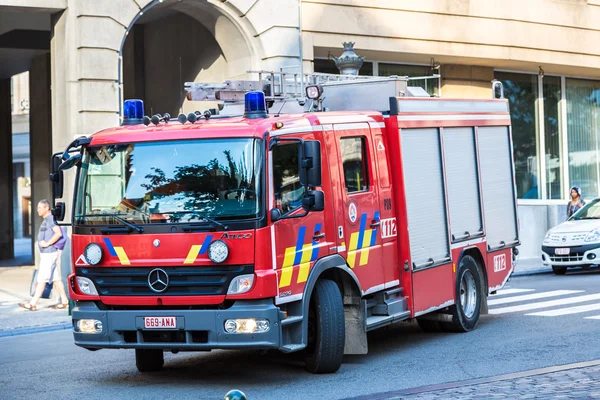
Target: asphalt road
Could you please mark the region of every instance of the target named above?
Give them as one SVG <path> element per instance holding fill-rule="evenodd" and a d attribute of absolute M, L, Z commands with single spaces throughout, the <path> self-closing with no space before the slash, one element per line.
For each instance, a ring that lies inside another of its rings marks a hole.
<path fill-rule="evenodd" d="M 494 376 L 559 365 L 600 359 L 600 319 L 588 318 L 600 315 L 600 271 L 588 271 L 564 276 L 542 275 L 513 278 L 505 288 L 510 292 L 493 297 L 492 314 L 482 317 L 477 330 L 466 334 L 423 333 L 415 323 L 401 323 L 369 334 L 370 353 L 365 356 L 347 356 L 339 372 L 331 375 L 312 375 L 304 371 L 301 359 L 277 353 L 262 355 L 255 351 L 215 351 L 208 353 L 165 354 L 165 368 L 158 373 L 142 374 L 136 370 L 133 350 L 104 350 L 92 352 L 73 346 L 71 332 L 64 331 L 0 338 L 0 371 L 1 399 L 37 398 L 44 392 L 44 397 L 67 399 L 82 397 L 100 399 L 142 398 L 221 399 L 228 390 L 237 388 L 245 392 L 249 399 L 341 399 L 396 391 L 407 388 Z"/>

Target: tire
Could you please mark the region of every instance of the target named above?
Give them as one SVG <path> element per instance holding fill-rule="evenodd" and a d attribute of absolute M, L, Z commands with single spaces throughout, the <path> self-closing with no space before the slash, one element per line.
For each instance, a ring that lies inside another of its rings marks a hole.
<path fill-rule="evenodd" d="M 565 275 L 567 271 L 567 267 L 564 267 L 552 266 L 553 273 L 556 275 Z"/>
<path fill-rule="evenodd" d="M 452 322 L 440 322 L 440 325 L 444 331 L 453 332 L 467 332 L 475 329 L 479 321 L 482 303 L 482 278 L 477 263 L 473 257 L 467 255 L 463 257 L 459 263 L 456 282 L 456 304 L 450 308 L 452 316 Z"/>
<path fill-rule="evenodd" d="M 442 331 L 441 330 L 440 321 L 427 320 L 425 319 L 417 318 L 417 322 L 420 328 L 425 332 L 433 333 Z"/>
<path fill-rule="evenodd" d="M 305 366 L 308 371 L 316 374 L 336 372 L 340 367 L 343 360 L 345 340 L 345 330 L 344 311 L 342 297 L 337 284 L 331 280 L 321 279 L 316 284 L 310 300 L 308 328 L 308 343 L 306 351 Z"/>
<path fill-rule="evenodd" d="M 163 367 L 164 363 L 163 351 L 160 349 L 135 349 L 136 365 L 137 369 L 141 372 L 145 372 L 158 371 Z"/>

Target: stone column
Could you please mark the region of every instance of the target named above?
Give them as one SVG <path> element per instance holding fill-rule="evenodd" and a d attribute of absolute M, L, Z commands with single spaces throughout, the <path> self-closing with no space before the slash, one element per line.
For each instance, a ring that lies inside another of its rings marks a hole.
<path fill-rule="evenodd" d="M 447 98 L 480 98 L 487 99 L 492 98 L 492 86 L 491 82 L 494 78 L 494 70 L 490 67 L 485 67 L 465 65 L 442 65 L 442 97 Z"/>
<path fill-rule="evenodd" d="M 35 264 L 39 265 L 39 253 L 36 239 L 41 220 L 36 211 L 37 203 L 44 198 L 51 202 L 51 187 L 49 179 L 50 169 L 50 162 L 52 151 L 52 126 L 50 80 L 50 53 L 36 57 L 32 61 L 30 72 L 30 146 L 31 168 L 31 188 L 33 252 Z"/>
<path fill-rule="evenodd" d="M 0 80 L 0 171 L 3 171 L 0 175 L 0 260 L 10 259 L 14 258 L 13 206 L 13 177 L 12 154 L 12 144 L 11 91 L 11 79 Z"/>

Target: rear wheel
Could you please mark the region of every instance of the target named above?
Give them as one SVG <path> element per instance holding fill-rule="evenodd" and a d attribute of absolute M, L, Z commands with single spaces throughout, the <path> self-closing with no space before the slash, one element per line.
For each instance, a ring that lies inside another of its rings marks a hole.
<path fill-rule="evenodd" d="M 160 370 L 163 367 L 164 363 L 163 351 L 160 349 L 135 349 L 136 359 L 136 365 L 137 369 L 141 372 L 147 372 Z"/>
<path fill-rule="evenodd" d="M 336 372 L 342 364 L 344 351 L 345 337 L 345 330 L 344 311 L 341 293 L 336 283 L 330 280 L 322 279 L 317 282 L 310 301 L 308 328 L 308 342 L 305 363 L 307 371 L 314 373 L 329 373 Z"/>
<path fill-rule="evenodd" d="M 446 331 L 455 332 L 467 332 L 473 330 L 477 325 L 479 320 L 483 295 L 481 286 L 482 278 L 477 263 L 473 257 L 467 255 L 462 258 L 458 267 L 456 286 L 456 304 L 451 307 L 452 319 L 450 322 L 440 322 L 441 327 Z"/>
<path fill-rule="evenodd" d="M 564 267 L 552 266 L 553 273 L 557 275 L 565 275 L 567 271 L 567 267 Z"/>

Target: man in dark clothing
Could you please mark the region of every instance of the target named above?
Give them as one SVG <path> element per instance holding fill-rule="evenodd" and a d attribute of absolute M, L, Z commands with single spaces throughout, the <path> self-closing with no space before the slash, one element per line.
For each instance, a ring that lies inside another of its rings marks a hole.
<path fill-rule="evenodd" d="M 57 262 L 59 253 L 57 248 L 53 246 L 62 236 L 62 230 L 56 224 L 50 210 L 50 205 L 48 201 L 44 199 L 39 202 L 37 206 L 38 215 L 43 218 L 38 234 L 38 244 L 40 252 L 40 265 L 37 276 L 37 284 L 35 293 L 32 299 L 27 303 L 20 303 L 20 306 L 31 311 L 36 311 L 36 305 L 44 290 L 46 283 L 53 282 L 53 289 L 57 290 L 60 296 L 61 303 L 53 307 L 56 309 L 68 308 L 68 299 L 62 282 L 60 269 L 57 265 Z"/>

